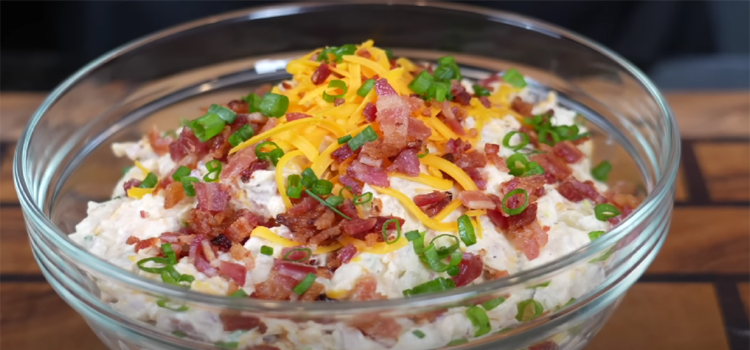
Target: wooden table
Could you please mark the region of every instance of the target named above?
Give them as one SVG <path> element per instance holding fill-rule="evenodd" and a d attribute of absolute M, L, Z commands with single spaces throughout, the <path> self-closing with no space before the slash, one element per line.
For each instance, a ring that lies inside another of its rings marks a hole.
<path fill-rule="evenodd" d="M 612 318 L 587 349 L 592 350 L 747 350 L 750 346 L 750 276 L 750 94 L 746 92 L 718 93 L 668 93 L 668 98 L 679 122 L 683 138 L 682 166 L 678 180 L 677 199 L 671 232 L 660 254 L 647 272 L 628 294 Z M 14 145 L 27 119 L 40 102 L 44 95 L 24 93 L 1 93 L 0 98 L 0 154 L 2 165 L 0 172 L 0 324 L 0 349 L 105 349 L 80 317 L 58 297 L 41 275 L 30 251 L 25 226 L 13 185 L 11 169 Z"/>

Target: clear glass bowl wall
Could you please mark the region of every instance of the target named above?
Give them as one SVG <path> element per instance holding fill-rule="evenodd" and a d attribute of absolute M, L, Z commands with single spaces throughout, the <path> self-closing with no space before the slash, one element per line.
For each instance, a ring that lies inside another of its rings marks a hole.
<path fill-rule="evenodd" d="M 609 51 L 574 34 L 537 21 L 510 14 L 457 5 L 400 3 L 396 5 L 375 4 L 293 5 L 238 12 L 205 19 L 161 32 L 116 50 L 89 64 L 57 88 L 37 111 L 21 139 L 15 160 L 14 174 L 36 259 L 55 290 L 86 319 L 99 337 L 112 349 L 214 349 L 212 342 L 177 337 L 150 324 L 133 319 L 111 307 L 108 289 L 159 296 L 216 314 L 230 310 L 276 318 L 322 322 L 349 320 L 375 314 L 382 316 L 405 316 L 473 303 L 480 298 L 506 295 L 583 265 L 613 249 L 615 253 L 605 262 L 605 281 L 570 305 L 507 331 L 451 347 L 457 349 L 521 349 L 552 338 L 560 349 L 580 349 L 599 330 L 624 294 L 650 264 L 667 235 L 672 210 L 679 144 L 675 121 L 662 96 L 640 71 Z M 198 108 L 235 99 L 262 83 L 275 82 L 287 77 L 282 63 L 274 68 L 255 69 L 258 59 L 289 59 L 320 46 L 362 42 L 371 37 L 378 46 L 391 48 L 397 56 L 430 61 L 446 54 L 454 55 L 469 77 L 483 78 L 492 72 L 517 66 L 528 77 L 535 92 L 558 91 L 563 105 L 585 114 L 594 133 L 595 160 L 610 159 L 615 169 L 611 180 L 637 181 L 649 194 L 643 204 L 621 225 L 594 243 L 561 260 L 501 280 L 439 294 L 391 301 L 328 303 L 300 303 L 228 299 L 185 291 L 133 275 L 83 251 L 66 237 L 86 214 L 87 201 L 106 201 L 128 160 L 112 157 L 111 143 L 138 139 L 154 125 L 163 130 L 175 127 L 181 118 L 195 118 L 199 113 Z"/>

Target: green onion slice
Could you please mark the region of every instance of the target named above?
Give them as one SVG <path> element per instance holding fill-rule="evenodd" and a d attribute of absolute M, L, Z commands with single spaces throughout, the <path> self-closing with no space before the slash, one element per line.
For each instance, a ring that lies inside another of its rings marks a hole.
<path fill-rule="evenodd" d="M 422 237 L 422 236 L 417 230 L 413 230 L 406 233 L 405 234 L 407 241 L 411 242 L 416 240 L 417 239 Z"/>
<path fill-rule="evenodd" d="M 318 180 L 318 178 L 314 171 L 310 168 L 306 168 L 304 171 L 303 169 L 301 183 L 305 188 L 312 188 L 314 185 Z"/>
<path fill-rule="evenodd" d="M 191 172 L 190 168 L 189 168 L 185 166 L 181 166 L 173 173 L 172 177 L 174 181 L 181 181 L 182 178 L 189 175 Z"/>
<path fill-rule="evenodd" d="M 316 274 L 310 273 L 298 284 L 298 285 L 293 288 L 293 292 L 298 295 L 302 295 L 303 294 L 312 286 L 315 281 L 316 277 L 317 277 Z"/>
<path fill-rule="evenodd" d="M 364 98 L 372 89 L 375 86 L 376 82 L 374 79 L 368 79 L 368 80 L 364 82 L 357 92 L 357 95 Z"/>
<path fill-rule="evenodd" d="M 236 147 L 238 145 L 254 136 L 254 130 L 249 124 L 244 125 L 230 136 L 229 140 L 228 140 L 232 147 Z"/>
<path fill-rule="evenodd" d="M 150 172 L 149 172 L 145 179 L 144 179 L 138 187 L 141 188 L 153 188 L 157 185 L 158 181 L 157 177 L 154 173 Z"/>
<path fill-rule="evenodd" d="M 553 130 L 549 128 L 544 127 L 538 129 L 538 138 L 539 142 L 552 146 L 553 146 L 562 140 L 559 134 Z M 550 141 L 550 137 L 553 139 Z"/>
<path fill-rule="evenodd" d="M 343 213 L 333 206 L 309 190 L 305 188 L 305 192 L 310 196 L 336 213 L 344 218 L 348 220 L 351 220 L 351 218 Z"/>
<path fill-rule="evenodd" d="M 339 205 L 343 204 L 344 200 L 344 197 L 332 195 L 325 199 L 325 200 L 328 204 L 334 207 L 338 207 Z"/>
<path fill-rule="evenodd" d="M 451 234 L 440 234 L 432 239 L 428 247 L 433 245 L 437 247 L 437 240 L 441 238 L 446 237 L 454 241 L 454 243 L 446 247 L 441 247 L 437 248 L 438 258 L 441 259 L 448 257 L 460 247 L 460 243 L 459 238 Z"/>
<path fill-rule="evenodd" d="M 287 191 L 286 193 L 288 197 L 296 199 L 301 197 L 301 192 L 302 194 L 303 188 L 300 183 L 301 179 L 300 175 L 292 174 L 287 179 L 288 183 L 287 184 Z"/>
<path fill-rule="evenodd" d="M 399 220 L 397 219 L 391 219 L 384 222 L 384 223 L 382 227 L 382 233 L 384 241 L 388 244 L 392 244 L 396 242 L 400 239 L 401 235 L 401 225 Z M 387 239 L 389 238 L 388 232 L 388 227 L 391 223 L 395 223 L 396 229 L 397 234 L 395 238 L 391 240 Z"/>
<path fill-rule="evenodd" d="M 455 250 L 450 256 L 450 262 L 447 264 L 441 261 L 441 259 L 436 247 L 433 245 L 429 245 L 424 251 L 424 256 L 426 261 L 428 265 L 433 271 L 438 272 L 443 272 L 447 271 L 450 267 L 456 266 L 460 263 L 463 257 L 463 253 L 459 250 Z"/>
<path fill-rule="evenodd" d="M 177 330 L 175 331 L 173 331 L 172 334 L 178 337 L 182 338 L 186 336 L 187 336 L 187 334 L 181 331 Z"/>
<path fill-rule="evenodd" d="M 261 102 L 264 98 L 254 93 L 250 93 L 250 94 L 242 99 L 246 101 L 247 105 L 248 103 L 249 112 L 252 113 L 256 112 L 260 112 L 260 106 Z"/>
<path fill-rule="evenodd" d="M 506 299 L 503 297 L 498 297 L 482 303 L 482 307 L 488 311 L 490 311 L 494 309 L 498 306 L 502 304 Z"/>
<path fill-rule="evenodd" d="M 348 90 L 348 88 L 345 82 L 341 80 L 333 80 L 328 83 L 328 88 L 334 88 L 339 89 L 342 93 L 335 95 L 330 95 L 324 90 L 322 98 L 327 102 L 334 102 L 335 99 L 344 97 Z"/>
<path fill-rule="evenodd" d="M 228 349 L 237 349 L 239 345 L 239 343 L 237 342 L 218 342 L 214 344 L 218 347 Z"/>
<path fill-rule="evenodd" d="M 337 140 L 338 144 L 341 145 L 348 142 L 348 141 L 352 139 L 352 136 L 350 135 L 345 135 Z"/>
<path fill-rule="evenodd" d="M 420 154 L 417 155 L 417 157 L 421 159 L 430 154 L 430 152 L 429 148 L 425 147 L 424 149 L 424 153 Z"/>
<path fill-rule="evenodd" d="M 168 260 L 171 265 L 177 264 L 177 260 L 176 255 L 170 243 L 163 243 L 161 246 L 162 251 Z"/>
<path fill-rule="evenodd" d="M 220 174 L 222 170 L 222 164 L 220 160 L 215 159 L 206 163 L 206 168 L 209 172 L 202 178 L 207 182 L 214 182 L 218 181 Z"/>
<path fill-rule="evenodd" d="M 529 136 L 525 133 L 517 131 L 511 131 L 505 135 L 502 141 L 503 146 L 515 151 L 525 147 L 527 145 L 528 145 L 530 140 Z M 514 145 L 510 145 L 511 138 L 518 133 L 521 140 L 518 144 Z"/>
<path fill-rule="evenodd" d="M 237 114 L 232 110 L 226 107 L 216 104 L 212 104 L 208 110 L 206 114 L 215 114 L 225 121 L 226 124 L 230 124 L 234 122 L 237 116 Z"/>
<path fill-rule="evenodd" d="M 621 214 L 621 213 L 617 208 L 612 205 L 607 203 L 606 203 L 596 205 L 595 210 L 594 208 L 596 218 L 601 221 L 605 221 L 609 219 L 617 216 Z"/>
<path fill-rule="evenodd" d="M 413 92 L 420 95 L 426 93 L 434 81 L 434 77 L 426 71 L 422 71 L 408 86 Z"/>
<path fill-rule="evenodd" d="M 519 214 L 525 210 L 528 205 L 529 200 L 527 192 L 525 189 L 517 188 L 505 195 L 502 201 L 502 207 L 503 211 L 509 215 L 515 215 Z M 507 201 L 511 198 L 518 194 L 523 194 L 525 202 L 519 207 L 515 208 L 509 208 L 507 205 Z"/>
<path fill-rule="evenodd" d="M 353 203 L 356 205 L 363 205 L 368 203 L 372 201 L 373 199 L 373 195 L 370 191 L 359 195 L 356 195 L 353 199 Z"/>
<path fill-rule="evenodd" d="M 333 184 L 330 181 L 322 179 L 321 180 L 317 180 L 310 189 L 312 192 L 319 196 L 323 196 L 328 195 L 330 194 L 333 188 Z"/>
<path fill-rule="evenodd" d="M 157 301 L 157 305 L 162 308 L 168 309 L 177 312 L 183 312 L 189 310 L 189 306 L 183 305 L 176 306 L 167 303 L 170 302 L 166 299 L 160 299 L 158 300 Z"/>
<path fill-rule="evenodd" d="M 272 93 L 266 93 L 263 97 L 259 105 L 259 111 L 264 115 L 268 117 L 272 117 L 277 118 L 281 117 L 285 114 L 287 110 L 289 105 L 289 101 L 288 97 L 283 95 Z"/>
<path fill-rule="evenodd" d="M 415 253 L 415 254 L 419 256 L 423 254 L 425 249 L 424 244 L 424 238 L 426 234 L 426 232 L 410 231 L 412 232 L 407 233 L 407 237 L 411 235 L 411 239 L 408 240 L 412 242 Z M 412 233 L 415 232 L 420 235 L 417 237 Z"/>
<path fill-rule="evenodd" d="M 546 281 L 541 283 L 527 287 L 527 289 L 531 289 L 542 288 L 546 287 L 550 285 L 551 281 Z"/>
<path fill-rule="evenodd" d="M 474 335 L 477 337 L 486 334 L 491 330 L 491 326 L 489 318 L 485 310 L 481 307 L 476 305 L 469 307 L 466 311 L 466 315 L 472 323 L 476 329 Z"/>
<path fill-rule="evenodd" d="M 269 246 L 263 245 L 260 250 L 260 253 L 264 255 L 271 256 L 273 255 L 274 249 L 274 248 Z"/>
<path fill-rule="evenodd" d="M 507 70 L 503 76 L 503 80 L 509 84 L 513 86 L 518 88 L 522 88 L 526 87 L 527 83 L 523 75 L 515 68 L 510 68 L 512 69 Z"/>
<path fill-rule="evenodd" d="M 282 258 L 282 260 L 293 261 L 297 262 L 306 260 L 307 259 L 312 256 L 312 250 L 309 248 L 294 248 L 285 254 Z M 298 251 L 304 252 L 307 254 L 303 257 L 298 259 L 292 259 L 291 260 L 290 255 Z"/>
<path fill-rule="evenodd" d="M 348 145 L 352 151 L 355 151 L 361 147 L 366 143 L 375 141 L 378 139 L 378 135 L 375 132 L 372 126 L 368 126 L 358 134 L 348 141 Z"/>
<path fill-rule="evenodd" d="M 455 277 L 459 275 L 460 273 L 460 267 L 458 266 L 451 266 L 447 271 L 448 275 Z"/>
<path fill-rule="evenodd" d="M 467 215 L 463 215 L 458 218 L 457 223 L 458 227 L 459 235 L 464 243 L 467 247 L 477 243 L 477 239 L 475 234 L 475 230 L 470 219 Z"/>
<path fill-rule="evenodd" d="M 480 97 L 485 96 L 490 96 L 491 94 L 490 90 L 486 88 L 476 84 L 472 86 L 474 87 L 473 88 L 475 95 Z"/>
<path fill-rule="evenodd" d="M 246 298 L 250 296 L 242 289 L 238 289 L 238 290 L 229 295 L 229 297 L 234 298 Z"/>
<path fill-rule="evenodd" d="M 224 120 L 218 114 L 207 114 L 190 122 L 189 127 L 200 142 L 205 142 L 216 136 L 222 132 L 226 124 Z"/>
<path fill-rule="evenodd" d="M 593 178 L 599 181 L 606 182 L 608 179 L 608 175 L 612 168 L 611 164 L 606 159 L 596 166 L 591 170 L 591 174 Z"/>
<path fill-rule="evenodd" d="M 166 267 L 170 265 L 170 262 L 168 258 L 160 257 L 152 257 L 148 258 L 142 259 L 137 262 L 137 267 L 141 270 L 145 272 L 153 273 L 157 274 L 162 272 Z M 146 266 L 147 262 L 148 263 L 162 264 L 164 266 Z"/>
<path fill-rule="evenodd" d="M 274 166 L 277 165 L 278 161 L 284 154 L 283 150 L 275 143 L 270 141 L 264 141 L 256 145 L 255 152 L 257 158 L 263 160 L 271 161 Z M 265 145 L 269 145 L 275 147 L 273 150 L 266 152 L 262 152 L 261 150 Z"/>
<path fill-rule="evenodd" d="M 506 159 L 506 163 L 509 169 L 509 174 L 515 176 L 519 176 L 523 175 L 526 171 L 529 162 L 528 161 L 525 155 L 519 153 L 515 153 Z"/>
<path fill-rule="evenodd" d="M 532 320 L 538 317 L 543 313 L 544 309 L 542 305 L 537 301 L 533 299 L 529 299 L 522 301 L 517 304 L 517 311 L 516 319 L 519 321 L 524 322 Z"/>
<path fill-rule="evenodd" d="M 425 333 L 420 330 L 415 330 L 412 332 L 417 338 L 422 339 L 425 337 Z"/>
<path fill-rule="evenodd" d="M 191 197 L 195 197 L 196 193 L 195 189 L 192 183 L 199 182 L 199 179 L 195 177 L 189 176 L 185 176 L 180 179 L 180 181 L 183 186 L 183 188 L 187 196 Z"/>
<path fill-rule="evenodd" d="M 450 85 L 446 83 L 442 82 L 434 82 L 430 87 L 427 92 L 427 97 L 432 98 L 439 102 L 445 101 L 450 91 Z"/>
<path fill-rule="evenodd" d="M 404 296 L 409 296 L 427 293 L 439 292 L 455 288 L 455 283 L 452 279 L 440 277 L 421 284 L 409 289 L 403 291 Z"/>
<path fill-rule="evenodd" d="M 591 241 L 593 241 L 599 238 L 606 233 L 604 232 L 606 231 L 591 231 L 593 232 L 589 232 L 588 235 Z"/>
<path fill-rule="evenodd" d="M 526 167 L 526 172 L 522 175 L 524 176 L 541 175 L 545 174 L 545 173 L 544 169 L 536 162 L 532 161 L 528 163 Z"/>

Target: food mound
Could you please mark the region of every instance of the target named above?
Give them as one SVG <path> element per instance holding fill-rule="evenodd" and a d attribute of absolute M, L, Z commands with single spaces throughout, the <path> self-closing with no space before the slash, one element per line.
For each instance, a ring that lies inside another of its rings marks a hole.
<path fill-rule="evenodd" d="M 318 49 L 286 65 L 293 78 L 224 104 L 214 104 L 184 120 L 177 131 L 152 131 L 137 142 L 113 144 L 114 154 L 130 158 L 136 165 L 126 170 L 110 201 L 89 204 L 88 215 L 70 237 L 91 252 L 116 265 L 148 278 L 205 293 L 230 297 L 313 302 L 404 298 L 461 287 L 501 278 L 553 261 L 597 239 L 626 217 L 640 202 L 619 186 L 609 189 L 605 183 L 612 166 L 606 160 L 592 167 L 592 143 L 579 114 L 558 105 L 556 94 L 537 96 L 528 89 L 525 77 L 515 68 L 479 81 L 465 80 L 454 58 L 448 55 L 431 64 L 399 58 L 369 42 Z M 249 346 L 267 344 L 268 349 L 295 349 L 311 344 L 333 344 L 329 348 L 346 348 L 347 337 L 356 337 L 358 349 L 400 348 L 409 349 L 437 347 L 523 322 L 563 306 L 601 283 L 607 254 L 585 267 L 513 294 L 421 319 L 368 319 L 352 325 L 308 324 L 322 331 L 311 340 L 270 319 L 219 317 L 209 321 L 204 314 L 149 296 L 119 296 L 111 302 L 118 309 L 182 335 Z"/>

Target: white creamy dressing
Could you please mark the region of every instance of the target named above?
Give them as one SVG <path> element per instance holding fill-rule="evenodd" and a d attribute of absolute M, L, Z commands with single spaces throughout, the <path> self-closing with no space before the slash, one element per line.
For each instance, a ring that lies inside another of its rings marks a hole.
<path fill-rule="evenodd" d="M 278 335 L 278 341 L 273 345 L 283 349 L 385 349 L 390 348 L 365 336 L 359 331 L 342 323 L 322 324 L 311 322 L 301 324 L 286 320 L 264 319 L 269 331 L 261 335 L 257 330 L 242 332 L 224 332 L 216 313 L 200 309 L 177 313 L 156 306 L 155 297 L 127 292 L 120 293 L 111 285 L 101 289 L 114 297 L 113 307 L 139 320 L 155 322 L 157 327 L 170 331 L 178 330 L 192 336 L 212 341 L 239 341 L 245 346 L 261 345 L 271 336 Z M 140 271 L 135 263 L 154 254 L 156 249 L 144 249 L 137 253 L 125 242 L 131 235 L 141 239 L 157 237 L 163 232 L 180 230 L 183 215 L 197 204 L 193 197 L 168 210 L 163 208 L 164 196 L 147 194 L 142 199 L 118 198 L 102 203 L 89 203 L 88 217 L 78 224 L 70 238 L 96 255 L 122 268 L 156 280 L 158 275 Z M 588 201 L 573 203 L 564 198 L 550 185 L 545 185 L 546 194 L 538 200 L 537 221 L 548 228 L 549 242 L 541 249 L 539 258 L 530 261 L 497 230 L 487 216 L 479 217 L 482 236 L 475 245 L 465 248 L 465 252 L 481 256 L 485 266 L 512 274 L 556 260 L 589 243 L 588 232 L 609 229 L 609 223 L 596 220 L 592 204 Z M 436 273 L 425 266 L 414 252 L 412 243 L 403 248 L 383 255 L 362 253 L 336 270 L 331 280 L 318 278 L 318 282 L 325 284 L 329 294 L 345 295 L 355 287 L 359 278 L 367 274 L 375 274 L 378 282 L 377 292 L 390 298 L 401 298 L 403 291 L 440 276 L 449 277 L 446 273 Z M 516 303 L 534 297 L 547 311 L 557 308 L 589 291 L 603 280 L 604 273 L 600 265 L 591 264 L 554 276 L 546 287 L 519 290 L 509 295 L 506 301 L 487 313 L 495 330 L 518 323 Z M 429 349 L 443 346 L 453 339 L 473 337 L 474 327 L 465 315 L 465 307 L 455 307 L 431 323 L 416 325 L 409 320 L 399 319 L 405 330 L 392 349 Z M 232 199 L 232 205 L 250 210 L 261 215 L 273 217 L 286 211 L 275 181 L 275 169 L 255 171 L 247 183 L 239 183 Z M 283 246 L 259 237 L 251 237 L 244 245 L 255 258 L 255 268 L 248 273 L 244 291 L 251 295 L 256 284 L 267 280 L 275 258 L 280 258 Z M 160 177 L 166 176 L 175 166 L 168 154 L 161 157 L 155 154 L 145 137 L 140 141 L 112 145 L 114 154 L 136 160 Z M 443 233 L 428 229 L 394 198 L 379 193 L 366 184 L 362 192 L 370 192 L 382 202 L 382 216 L 391 215 L 406 219 L 401 231 L 427 231 L 426 242 Z M 183 258 L 175 267 L 179 272 L 196 276 L 191 289 L 215 295 L 225 295 L 229 286 L 228 281 L 219 276 L 208 278 Z M 482 151 L 485 143 L 500 144 L 507 133 L 518 129 L 521 125 L 513 116 L 507 116 L 485 122 L 477 148 Z M 546 100 L 536 105 L 534 112 L 541 113 L 551 108 L 555 111 L 553 123 L 558 125 L 574 123 L 575 112 L 559 107 L 553 93 Z M 599 191 L 605 191 L 606 185 L 592 179 L 590 173 L 591 144 L 587 142 L 578 147 L 588 156 L 570 167 L 579 181 L 593 180 Z M 391 187 L 411 198 L 437 190 L 430 186 L 391 176 Z M 489 164 L 481 171 L 487 179 L 487 192 L 499 195 L 499 185 L 513 178 Z M 143 179 L 147 175 L 134 166 L 118 184 L 113 196 L 123 196 L 122 184 L 129 178 Z M 292 238 L 288 228 L 281 226 L 270 229 L 275 233 L 288 239 Z M 260 255 L 260 248 L 265 245 L 274 248 L 273 256 Z M 444 221 L 455 221 L 465 210 L 459 208 Z M 284 176 L 302 171 L 291 162 Z M 515 152 L 501 145 L 500 157 L 508 157 Z M 477 124 L 473 117 L 464 120 L 464 127 L 471 128 Z M 205 175 L 205 166 L 199 166 L 192 176 Z M 412 330 L 420 330 L 426 335 L 421 339 L 413 334 Z M 218 259 L 232 261 L 228 253 L 222 253 Z M 519 143 L 520 136 L 511 137 L 511 144 Z M 474 283 L 482 282 L 481 276 Z"/>

